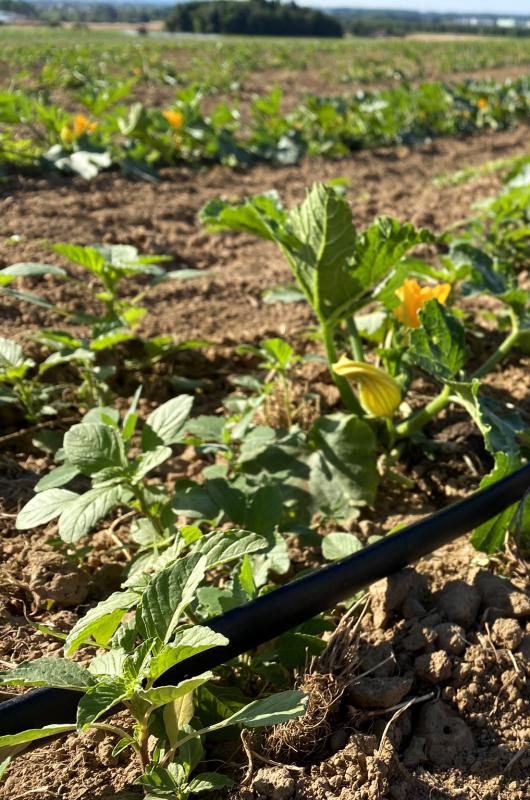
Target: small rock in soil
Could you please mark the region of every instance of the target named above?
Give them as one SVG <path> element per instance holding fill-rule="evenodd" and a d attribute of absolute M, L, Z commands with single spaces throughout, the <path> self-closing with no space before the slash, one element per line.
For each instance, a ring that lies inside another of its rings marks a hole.
<path fill-rule="evenodd" d="M 465 632 L 461 626 L 453 623 L 442 623 L 436 627 L 435 630 L 437 637 L 439 648 L 451 655 L 460 655 L 466 647 L 464 638 Z"/>
<path fill-rule="evenodd" d="M 404 649 L 410 652 L 418 651 L 423 649 L 434 643 L 437 637 L 435 632 L 430 628 L 426 627 L 419 623 L 415 623 L 411 628 L 409 632 L 402 641 L 402 645 Z"/>
<path fill-rule="evenodd" d="M 31 555 L 28 566 L 24 573 L 32 592 L 43 602 L 53 600 L 58 606 L 65 607 L 80 605 L 87 599 L 89 588 L 89 576 L 78 566 L 59 554 L 42 551 L 37 551 Z"/>
<path fill-rule="evenodd" d="M 491 630 L 491 637 L 494 643 L 498 646 L 513 651 L 520 645 L 523 638 L 523 632 L 519 624 L 516 620 L 509 618 L 499 618 L 494 623 Z"/>
<path fill-rule="evenodd" d="M 403 698 L 410 690 L 412 686 L 412 677 L 366 677 L 362 678 L 351 686 L 348 691 L 348 695 L 351 700 L 357 707 L 364 708 L 388 708 L 400 702 Z"/>
<path fill-rule="evenodd" d="M 437 650 L 432 653 L 419 656 L 415 659 L 414 664 L 416 674 L 423 680 L 434 685 L 450 678 L 452 670 L 452 665 L 447 653 L 443 650 Z"/>
<path fill-rule="evenodd" d="M 276 767 L 266 767 L 257 771 L 252 783 L 252 788 L 256 797 L 272 800 L 289 800 L 293 795 L 296 787 L 294 779 L 286 768 Z"/>
<path fill-rule="evenodd" d="M 402 604 L 401 611 L 405 619 L 412 619 L 416 617 L 421 617 L 426 613 L 426 609 L 422 603 L 414 597 L 407 597 Z"/>
<path fill-rule="evenodd" d="M 479 592 L 473 587 L 461 580 L 457 580 L 448 582 L 441 592 L 437 602 L 437 605 L 440 611 L 448 620 L 464 627 L 468 627 L 475 621 L 480 605 L 481 598 Z"/>
<path fill-rule="evenodd" d="M 530 599 L 510 581 L 493 574 L 485 570 L 478 570 L 474 577 L 473 583 L 480 595 L 484 608 L 493 608 L 502 610 L 505 614 L 514 616 L 518 618 L 530 618 Z"/>
<path fill-rule="evenodd" d="M 425 739 L 425 754 L 428 760 L 437 766 L 449 766 L 461 762 L 462 758 L 467 759 L 473 754 L 475 747 L 473 736 L 468 726 L 451 708 L 441 701 L 428 704 L 421 709 L 416 730 L 418 735 Z"/>
<path fill-rule="evenodd" d="M 428 595 L 427 582 L 425 577 L 411 568 L 407 568 L 372 585 L 370 589 L 371 603 L 374 625 L 378 627 L 385 627 L 391 619 L 393 613 L 397 612 L 406 600 L 409 604 L 413 598 L 423 605 L 423 602 Z"/>

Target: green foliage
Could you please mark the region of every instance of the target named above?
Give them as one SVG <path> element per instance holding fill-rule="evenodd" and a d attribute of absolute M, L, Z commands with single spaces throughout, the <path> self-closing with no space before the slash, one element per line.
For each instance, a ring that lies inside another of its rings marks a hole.
<path fill-rule="evenodd" d="M 341 23 L 324 12 L 293 6 L 287 6 L 273 0 L 247 0 L 243 4 L 234 2 L 219 2 L 219 0 L 211 0 L 207 3 L 189 2 L 175 6 L 166 20 L 166 28 L 171 31 L 180 31 L 192 33 L 219 33 L 249 35 L 292 36 L 341 37 L 343 33 Z"/>
<path fill-rule="evenodd" d="M 376 464 L 376 438 L 370 426 L 366 422 L 339 414 L 319 418 L 313 427 L 311 436 L 315 451 L 310 457 L 309 462 L 311 471 L 309 480 L 310 490 L 315 503 L 329 515 L 335 517 L 349 517 L 356 506 L 363 505 L 372 505 L 375 499 L 378 480 L 378 474 Z"/>
<path fill-rule="evenodd" d="M 356 232 L 349 205 L 333 188 L 317 183 L 308 192 L 302 204 L 286 213 L 273 196 L 257 196 L 236 207 L 217 199 L 209 202 L 201 212 L 201 220 L 214 231 L 230 229 L 242 230 L 277 243 L 288 261 L 298 285 L 320 320 L 334 324 L 340 321 L 367 302 L 370 290 L 389 275 L 407 252 L 420 243 L 431 241 L 433 237 L 425 230 L 415 230 L 411 224 L 402 225 L 396 220 L 381 218 L 361 233 Z"/>
<path fill-rule="evenodd" d="M 43 658 L 23 663 L 0 675 L 0 685 L 49 686 L 82 692 L 75 725 L 54 725 L 0 738 L 0 751 L 77 729 L 80 734 L 91 727 L 103 729 L 119 738 L 114 752 L 130 747 L 138 756 L 143 772 L 140 782 L 153 798 L 168 796 L 165 788 L 182 796 L 214 786 L 228 785 L 229 781 L 223 776 L 200 773 L 193 779 L 191 774 L 203 757 L 202 739 L 209 734 L 227 727 L 239 725 L 251 728 L 279 724 L 304 713 L 306 697 L 299 691 L 285 691 L 245 704 L 213 723 L 201 724 L 200 698 L 196 696 L 197 689 L 214 680 L 214 675 L 209 672 L 185 679 L 174 685 L 161 685 L 160 680 L 170 667 L 212 647 L 225 646 L 227 639 L 205 627 L 189 625 L 185 615 L 189 605 L 195 601 L 196 588 L 203 578 L 206 559 L 192 554 L 156 574 L 148 583 L 139 601 L 135 617 L 127 622 L 115 621 L 109 628 L 109 614 L 128 604 L 104 601 L 92 611 L 92 624 L 84 627 L 85 640 L 72 630 L 65 646 L 65 653 L 72 653 L 72 640 L 76 647 L 95 641 L 108 647 L 104 653 L 91 658 L 87 667 L 65 657 Z M 136 722 L 132 734 L 114 725 L 98 722 L 101 716 L 119 704 L 124 704 Z M 149 737 L 156 731 L 156 750 L 150 750 Z M 190 759 L 191 748 L 195 748 L 196 755 Z"/>
<path fill-rule="evenodd" d="M 57 413 L 54 404 L 57 393 L 57 387 L 46 385 L 40 382 L 36 374 L 35 363 L 32 359 L 25 357 L 22 347 L 16 342 L 0 337 L 0 405 L 7 404 L 20 406 L 26 419 L 30 422 L 36 422 L 42 418 Z"/>
<path fill-rule="evenodd" d="M 0 152 L 6 170 L 57 170 L 89 179 L 116 164 L 130 178 L 157 181 L 157 167 L 182 163 L 223 163 L 234 167 L 264 161 L 289 165 L 307 154 L 334 158 L 343 156 L 359 148 L 409 144 L 444 135 L 467 133 L 485 128 L 498 129 L 528 118 L 529 92 L 527 77 L 503 82 L 477 80 L 448 84 L 437 81 L 422 83 L 426 75 L 505 64 L 529 62 L 528 46 L 521 42 L 472 43 L 462 52 L 455 43 L 382 43 L 356 42 L 353 60 L 350 43 L 298 42 L 296 48 L 278 41 L 267 47 L 259 42 L 218 42 L 198 48 L 194 42 L 173 43 L 180 52 L 181 69 L 164 56 L 167 44 L 155 40 L 144 55 L 142 47 L 107 43 L 95 60 L 89 43 L 72 44 L 65 39 L 65 49 L 57 47 L 53 58 L 43 45 L 45 66 L 38 60 L 38 46 L 20 54 L 14 46 L 13 60 L 38 64 L 38 92 L 16 73 L 0 95 Z M 289 112 L 283 110 L 279 87 L 251 101 L 250 113 L 241 121 L 238 107 L 245 76 L 281 66 L 299 70 L 326 61 L 323 78 L 330 79 L 325 70 L 343 82 L 381 82 L 384 88 L 328 98 L 307 93 Z M 197 3 L 180 5 L 173 10 L 183 28 L 215 28 L 225 16 L 237 27 L 254 21 L 266 32 L 266 17 L 285 17 L 278 25 L 279 36 L 289 31 L 288 17 L 306 18 L 310 29 L 325 20 L 338 31 L 340 24 L 318 11 L 253 0 L 247 9 L 239 3 Z M 135 101 L 133 90 L 140 83 L 177 85 L 175 101 L 171 109 L 148 108 Z M 49 99 L 50 87 L 60 85 L 77 107 L 84 106 L 83 122 Z M 208 94 L 230 92 L 231 100 L 203 108 Z M 169 110 L 177 114 L 173 122 L 163 114 Z M 76 9 L 62 10 L 67 16 Z"/>
<path fill-rule="evenodd" d="M 28 529 L 59 517 L 59 536 L 66 542 L 75 543 L 92 531 L 96 524 L 114 509 L 123 504 L 140 509 L 150 530 L 150 547 L 156 548 L 170 542 L 176 532 L 171 523 L 167 529 L 164 523 L 171 501 L 159 485 L 158 491 L 144 483 L 145 476 L 166 461 L 173 453 L 168 445 L 183 440 L 179 435 L 190 412 L 193 400 L 190 396 L 182 395 L 158 407 L 147 419 L 142 431 L 142 449 L 134 458 L 128 454 L 137 418 L 133 406 L 121 422 L 111 409 L 102 408 L 95 413 L 90 411 L 79 424 L 73 426 L 65 435 L 61 452 L 63 463 L 37 487 L 39 491 L 23 508 L 17 518 L 18 529 Z M 60 488 L 79 473 L 91 479 L 92 488 L 82 494 Z"/>
<path fill-rule="evenodd" d="M 510 526 L 517 509 L 517 503 L 476 528 L 471 537 L 471 542 L 478 550 L 492 553 L 502 550 L 506 537 L 510 530 Z M 484 489 L 511 474 L 521 465 L 512 453 L 497 452 L 495 456 L 495 465 L 491 472 L 483 478 L 479 488 Z"/>
<path fill-rule="evenodd" d="M 417 365 L 433 376 L 441 380 L 450 381 L 455 379 L 464 366 L 467 354 L 464 328 L 457 318 L 449 312 L 436 300 L 430 300 L 420 312 L 421 327 L 411 332 L 411 340 L 410 359 Z"/>
<path fill-rule="evenodd" d="M 346 200 L 332 187 L 317 183 L 309 190 L 303 203 L 289 212 L 284 211 L 276 197 L 267 195 L 251 198 L 242 204 L 231 206 L 218 199 L 211 200 L 201 211 L 201 220 L 215 231 L 230 229 L 243 230 L 276 243 L 289 263 L 298 287 L 309 303 L 319 323 L 330 370 L 346 407 L 353 413 L 362 416 L 363 411 L 345 380 L 334 373 L 332 366 L 337 359 L 336 340 L 342 323 L 346 322 L 354 332 L 356 358 L 360 357 L 361 346 L 351 315 L 359 312 L 371 299 L 370 293 L 380 284 L 402 269 L 406 252 L 421 243 L 433 240 L 432 234 L 425 230 L 416 230 L 412 225 L 385 218 L 378 219 L 361 234 L 354 227 L 350 208 Z"/>
<path fill-rule="evenodd" d="M 17 263 L 0 271 L 0 291 L 18 301 L 31 303 L 52 310 L 77 325 L 90 326 L 86 336 L 74 336 L 68 331 L 44 329 L 36 338 L 53 351 L 38 367 L 29 359 L 24 360 L 19 345 L 3 339 L 4 364 L 0 363 L 0 382 L 11 387 L 0 396 L 0 401 L 21 404 L 28 420 L 34 422 L 42 416 L 56 411 L 58 402 L 48 403 L 57 391 L 50 385 L 45 384 L 43 376 L 63 365 L 73 365 L 81 378 L 77 396 L 88 405 L 105 405 L 111 393 L 107 381 L 116 373 L 120 347 L 134 341 L 140 344 L 151 363 L 169 354 L 174 348 L 171 338 L 156 337 L 145 342 L 134 334 L 134 329 L 148 311 L 139 303 L 149 291 L 168 280 L 187 280 L 203 273 L 197 270 L 166 270 L 157 263 L 169 260 L 164 256 L 141 256 L 135 247 L 128 245 L 95 245 L 91 247 L 62 243 L 51 246 L 54 251 L 81 267 L 96 280 L 86 281 L 86 274 L 79 277 L 57 267 L 36 263 Z M 95 313 L 82 313 L 53 305 L 42 296 L 16 290 L 11 284 L 21 278 L 52 275 L 57 279 L 72 282 L 83 282 L 84 287 L 90 287 Z M 139 293 L 123 297 L 122 284 L 131 278 L 147 279 L 147 283 Z M 31 379 L 26 375 L 32 370 Z"/>
<path fill-rule="evenodd" d="M 362 549 L 362 545 L 359 539 L 352 534 L 344 532 L 333 532 L 324 537 L 322 545 L 322 552 L 324 557 L 328 560 L 339 560 L 347 557 Z"/>

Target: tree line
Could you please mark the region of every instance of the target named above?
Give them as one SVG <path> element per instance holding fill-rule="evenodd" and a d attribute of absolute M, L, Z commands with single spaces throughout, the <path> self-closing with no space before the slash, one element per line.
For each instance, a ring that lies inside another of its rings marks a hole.
<path fill-rule="evenodd" d="M 343 31 L 341 23 L 330 15 L 314 9 L 298 7 L 295 3 L 284 4 L 274 0 L 213 0 L 213 2 L 188 2 L 175 6 L 166 21 L 167 30 L 206 34 L 214 33 L 229 34 L 284 36 L 331 37 L 342 37 Z"/>

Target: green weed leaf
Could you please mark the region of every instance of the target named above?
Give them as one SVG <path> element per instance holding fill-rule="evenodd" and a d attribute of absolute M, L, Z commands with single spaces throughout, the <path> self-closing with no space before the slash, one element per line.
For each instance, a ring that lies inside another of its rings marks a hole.
<path fill-rule="evenodd" d="M 85 691 L 95 685 L 96 681 L 89 671 L 77 663 L 67 659 L 52 657 L 44 657 L 25 662 L 10 670 L 0 673 L 0 685 L 45 686 L 72 690 Z"/>
<path fill-rule="evenodd" d="M 122 490 L 120 486 L 100 486 L 89 490 L 82 495 L 77 495 L 60 514 L 59 521 L 59 535 L 64 542 L 74 543 L 90 532 L 96 525 L 103 518 L 114 508 L 119 504 L 122 498 Z M 63 490 L 49 490 L 53 491 L 65 491 Z M 40 497 L 44 495 L 36 495 Z"/>
<path fill-rule="evenodd" d="M 174 686 L 160 686 L 145 690 L 140 690 L 136 692 L 136 696 L 149 703 L 150 707 L 157 708 L 163 706 L 185 696 L 203 684 L 212 679 L 214 673 L 208 672 L 193 678 L 185 680 Z"/>
<path fill-rule="evenodd" d="M 352 534 L 345 532 L 332 532 L 325 536 L 322 541 L 322 551 L 324 558 L 331 561 L 335 560 L 339 560 L 347 557 L 362 549 L 362 545 L 358 538 Z"/>
<path fill-rule="evenodd" d="M 195 597 L 195 591 L 204 577 L 207 561 L 204 556 L 193 554 L 179 560 L 176 564 L 169 567 L 155 576 L 143 594 L 141 604 L 137 613 L 137 623 L 146 638 L 156 638 L 166 643 L 170 640 L 180 620 L 182 613 Z"/>
<path fill-rule="evenodd" d="M 82 473 L 89 476 L 108 468 L 125 466 L 124 446 L 117 430 L 108 425 L 95 422 L 84 422 L 71 427 L 65 435 L 63 444 L 66 457 L 69 463 L 76 467 Z"/>
<path fill-rule="evenodd" d="M 174 746 L 178 740 L 178 735 L 191 721 L 195 713 L 194 693 L 191 691 L 186 694 L 177 698 L 166 704 L 163 710 L 163 717 L 164 725 L 169 741 L 170 747 Z"/>
<path fill-rule="evenodd" d="M 166 461 L 172 455 L 172 451 L 170 447 L 162 446 L 158 446 L 153 449 L 141 454 L 136 460 L 135 464 L 134 483 L 140 481 L 143 477 Z"/>
<path fill-rule="evenodd" d="M 81 731 L 86 729 L 101 716 L 126 698 L 127 694 L 123 680 L 116 679 L 112 681 L 104 682 L 98 681 L 96 685 L 89 689 L 81 699 L 78 705 L 77 716 L 77 729 Z"/>
<path fill-rule="evenodd" d="M 61 515 L 79 496 L 75 493 L 64 489 L 56 488 L 52 488 L 37 494 L 22 508 L 17 517 L 16 522 L 16 528 L 19 530 L 29 529 L 44 524 Z"/>
<path fill-rule="evenodd" d="M 307 695 L 300 691 L 292 690 L 278 693 L 266 698 L 257 700 L 245 706 L 228 718 L 214 726 L 216 730 L 236 724 L 240 724 L 250 728 L 276 725 L 304 714 L 307 701 Z"/>
<path fill-rule="evenodd" d="M 206 557 L 207 568 L 218 566 L 240 558 L 247 554 L 257 553 L 266 547 L 267 543 L 263 536 L 256 533 L 245 531 L 228 530 L 226 531 L 218 531 L 202 538 L 195 543 L 192 549 L 192 553 Z"/>
<path fill-rule="evenodd" d="M 149 678 L 153 681 L 173 666 L 191 657 L 214 647 L 224 646 L 228 644 L 228 640 L 222 635 L 217 633 L 206 627 L 196 625 L 186 630 L 177 633 L 173 642 L 163 647 L 161 651 L 152 658 L 149 670 Z"/>
<path fill-rule="evenodd" d="M 181 432 L 188 417 L 193 403 L 193 397 L 185 394 L 168 401 L 157 408 L 147 419 L 142 432 L 142 446 L 144 450 L 151 450 L 161 445 L 170 445 L 179 441 Z"/>
<path fill-rule="evenodd" d="M 35 487 L 35 492 L 40 492 L 61 487 L 70 481 L 80 473 L 78 469 L 69 463 L 64 463 L 53 469 L 49 473 L 39 480 Z"/>
<path fill-rule="evenodd" d="M 70 724 L 59 724 L 46 726 L 36 729 L 31 729 L 15 734 L 0 736 L 0 751 L 2 753 L 10 748 L 13 748 L 52 736 L 64 734 L 75 730 L 76 725 Z"/>
<path fill-rule="evenodd" d="M 130 589 L 122 592 L 116 592 L 87 612 L 74 626 L 70 631 L 67 638 L 64 651 L 66 656 L 72 655 L 82 644 L 92 642 L 100 646 L 107 646 L 126 612 L 140 601 L 139 595 Z"/>
<path fill-rule="evenodd" d="M 232 787 L 234 782 L 227 776 L 220 773 L 204 772 L 193 778 L 188 785 L 188 791 L 193 794 L 195 794 L 207 791 L 219 790 Z"/>
<path fill-rule="evenodd" d="M 88 246 L 80 246 L 67 243 L 59 243 L 52 245 L 52 250 L 65 257 L 71 261 L 84 267 L 94 274 L 99 276 L 102 272 L 104 264 L 104 258 L 96 249 Z"/>

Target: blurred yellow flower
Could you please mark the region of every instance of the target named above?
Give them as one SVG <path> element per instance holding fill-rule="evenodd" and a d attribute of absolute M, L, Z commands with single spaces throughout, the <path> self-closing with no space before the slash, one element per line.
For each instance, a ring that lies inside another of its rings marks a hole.
<path fill-rule="evenodd" d="M 439 284 L 433 287 L 423 287 L 414 279 L 406 279 L 403 284 L 395 293 L 402 302 L 394 311 L 396 317 L 405 325 L 409 327 L 418 328 L 420 324 L 418 313 L 430 299 L 436 299 L 441 305 L 445 304 L 450 293 L 452 286 L 448 283 Z"/>
<path fill-rule="evenodd" d="M 373 416 L 382 417 L 391 417 L 400 405 L 401 399 L 401 390 L 398 383 L 385 371 L 371 364 L 351 360 L 344 355 L 331 367 L 337 375 L 350 379 L 359 385 L 359 399 L 364 409 Z"/>
<path fill-rule="evenodd" d="M 83 135 L 85 133 L 92 133 L 96 130 L 97 126 L 97 122 L 90 122 L 86 116 L 82 114 L 76 114 L 73 121 L 73 132 L 76 139 Z"/>
<path fill-rule="evenodd" d="M 69 125 L 66 124 L 61 127 L 60 135 L 61 141 L 66 145 L 73 143 L 74 135 L 72 130 Z"/>
<path fill-rule="evenodd" d="M 488 102 L 486 98 L 481 97 L 478 101 L 477 106 L 478 104 L 479 109 L 483 110 L 487 108 L 488 108 Z"/>
<path fill-rule="evenodd" d="M 172 128 L 179 129 L 182 127 L 184 119 L 182 113 L 178 111 L 166 110 L 161 113 Z"/>
<path fill-rule="evenodd" d="M 61 129 L 60 136 L 62 142 L 67 145 L 76 140 L 86 133 L 93 133 L 97 127 L 97 122 L 90 122 L 86 116 L 82 114 L 76 114 L 74 117 L 72 122 L 64 125 Z"/>

